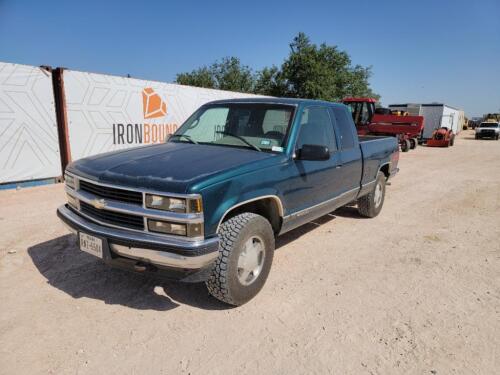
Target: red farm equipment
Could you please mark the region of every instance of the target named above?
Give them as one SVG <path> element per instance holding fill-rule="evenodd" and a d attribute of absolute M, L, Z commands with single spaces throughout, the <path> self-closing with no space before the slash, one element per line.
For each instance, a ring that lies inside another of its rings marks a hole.
<path fill-rule="evenodd" d="M 453 146 L 454 142 L 455 136 L 452 130 L 446 127 L 442 127 L 435 130 L 433 133 L 431 138 L 427 140 L 426 145 L 429 147 L 446 147 Z"/>
<path fill-rule="evenodd" d="M 385 108 L 375 108 L 376 99 L 370 98 L 345 98 L 342 102 L 350 107 L 357 130 L 359 135 L 381 135 L 394 136 L 398 138 L 402 152 L 406 152 L 417 147 L 418 142 L 417 139 L 420 135 L 424 126 L 424 120 L 423 116 L 409 116 L 407 112 L 395 111 Z"/>

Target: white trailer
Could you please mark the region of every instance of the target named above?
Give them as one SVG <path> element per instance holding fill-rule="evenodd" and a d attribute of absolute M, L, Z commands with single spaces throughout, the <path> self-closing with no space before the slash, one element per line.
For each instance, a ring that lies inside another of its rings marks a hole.
<path fill-rule="evenodd" d="M 425 140 L 431 138 L 434 130 L 443 127 L 451 128 L 455 134 L 458 134 L 462 129 L 464 119 L 464 115 L 463 111 L 454 107 L 445 104 L 437 103 L 422 104 L 418 103 L 408 103 L 404 104 L 393 104 L 389 105 L 389 109 L 396 110 L 407 111 L 411 115 L 419 115 L 424 117 L 424 128 L 422 132 L 421 139 Z"/>
<path fill-rule="evenodd" d="M 104 152 L 163 142 L 168 134 L 172 133 L 201 105 L 214 100 L 237 98 L 258 97 L 250 94 L 186 86 L 175 84 L 69 70 L 60 68 L 54 69 L 0 62 L 0 190 L 16 187 L 52 183 L 61 176 L 68 161 L 74 160 Z"/>

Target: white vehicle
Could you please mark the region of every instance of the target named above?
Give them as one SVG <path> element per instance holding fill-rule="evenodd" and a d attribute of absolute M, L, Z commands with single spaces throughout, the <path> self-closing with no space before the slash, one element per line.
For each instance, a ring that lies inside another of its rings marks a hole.
<path fill-rule="evenodd" d="M 500 136 L 500 127 L 499 122 L 488 121 L 486 122 L 482 122 L 475 130 L 475 138 L 477 139 L 486 138 L 484 137 L 492 138 L 496 140 L 498 140 Z"/>

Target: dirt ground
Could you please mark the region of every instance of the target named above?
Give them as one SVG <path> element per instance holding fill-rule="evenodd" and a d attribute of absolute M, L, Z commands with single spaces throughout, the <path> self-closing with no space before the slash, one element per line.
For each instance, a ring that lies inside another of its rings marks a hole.
<path fill-rule="evenodd" d="M 320 373 L 343 374 L 494 374 L 500 372 L 500 141 L 474 140 L 472 131 L 462 132 L 454 147 L 449 149 L 419 147 L 416 151 L 401 154 L 400 173 L 388 188 L 383 212 L 375 219 L 361 219 L 353 208 L 344 208 L 279 238 L 271 275 L 263 290 L 254 300 L 239 308 L 230 308 L 209 297 L 203 284 L 178 284 L 151 279 L 106 267 L 97 259 L 80 251 L 55 214 L 56 207 L 65 201 L 63 185 L 0 192 L 0 374 L 117 374 L 132 373 L 193 374 Z"/>

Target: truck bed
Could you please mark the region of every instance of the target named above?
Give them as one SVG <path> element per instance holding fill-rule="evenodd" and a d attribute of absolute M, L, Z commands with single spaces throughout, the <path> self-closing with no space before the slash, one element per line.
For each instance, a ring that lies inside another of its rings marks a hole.
<path fill-rule="evenodd" d="M 398 150 L 399 148 L 398 142 L 396 137 L 388 136 L 376 136 L 368 135 L 366 136 L 359 136 L 359 143 L 364 163 L 363 164 L 363 170 L 362 174 L 361 185 L 367 184 L 374 180 L 381 162 L 390 158 L 391 154 Z"/>

